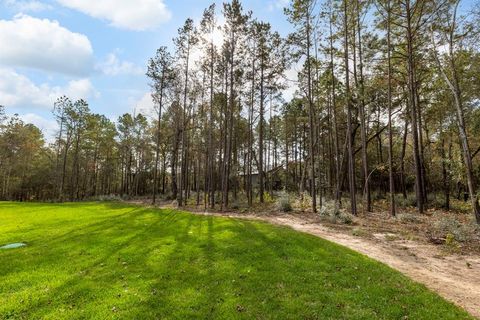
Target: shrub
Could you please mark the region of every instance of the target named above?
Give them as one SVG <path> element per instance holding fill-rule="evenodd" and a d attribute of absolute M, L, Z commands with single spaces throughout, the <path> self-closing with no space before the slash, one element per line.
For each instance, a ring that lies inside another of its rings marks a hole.
<path fill-rule="evenodd" d="M 437 208 L 444 208 L 445 206 L 445 196 L 442 194 L 429 194 L 428 199 L 428 200 L 432 207 Z"/>
<path fill-rule="evenodd" d="M 452 242 L 454 240 L 460 242 L 467 242 L 472 240 L 478 237 L 480 232 L 478 225 L 472 221 L 468 223 L 462 223 L 456 219 L 452 217 L 443 217 L 434 223 L 432 227 L 432 234 L 433 238 L 443 238 Z"/>
<path fill-rule="evenodd" d="M 408 194 L 407 193 L 407 198 L 404 198 L 402 194 L 397 194 L 395 197 L 395 199 L 397 206 L 402 207 L 400 208 L 415 207 L 416 205 L 416 195 L 412 193 Z"/>
<path fill-rule="evenodd" d="M 93 198 L 92 197 L 92 201 L 109 202 L 121 201 L 123 200 L 122 197 L 121 197 L 117 195 L 100 195 L 102 196 L 97 196 Z"/>
<path fill-rule="evenodd" d="M 371 198 L 373 201 L 384 200 L 386 199 L 386 195 L 385 192 L 377 191 L 373 191 L 375 192 L 372 192 Z"/>
<path fill-rule="evenodd" d="M 231 207 L 230 205 L 231 209 L 238 210 L 240 207 L 240 203 L 238 201 L 234 201 L 231 205 Z"/>
<path fill-rule="evenodd" d="M 401 214 L 397 214 L 396 218 L 401 222 L 404 223 L 418 223 L 422 222 L 420 220 L 416 215 L 407 213 L 403 213 Z"/>
<path fill-rule="evenodd" d="M 437 199 L 437 195 L 435 193 L 431 193 L 431 192 L 427 194 L 427 202 L 430 203 L 434 203 Z"/>
<path fill-rule="evenodd" d="M 289 195 L 286 193 L 285 193 L 281 195 L 277 202 L 277 209 L 283 212 L 288 212 L 292 211 L 292 207 Z"/>
<path fill-rule="evenodd" d="M 331 223 L 338 224 L 336 223 L 347 224 L 351 224 L 353 221 L 353 216 L 349 213 L 344 210 L 340 210 L 338 206 L 339 205 L 336 205 L 335 201 L 331 200 L 332 201 L 325 201 L 319 213 L 321 217 L 322 217 L 326 220 Z"/>
<path fill-rule="evenodd" d="M 336 216 L 337 220 L 344 224 L 352 224 L 353 222 L 353 216 L 346 212 L 342 211 Z"/>
<path fill-rule="evenodd" d="M 127 194 L 123 194 L 122 196 L 121 194 L 121 199 L 125 201 L 133 200 L 132 199 L 132 197 L 131 196 Z"/>
<path fill-rule="evenodd" d="M 297 207 L 301 212 L 306 211 L 310 209 L 311 207 L 312 199 L 308 193 L 303 193 L 300 197 L 299 196 L 295 202 L 295 207 Z"/>
<path fill-rule="evenodd" d="M 325 201 L 323 204 L 323 205 L 320 210 L 320 215 L 324 216 L 328 216 L 331 215 L 335 216 L 339 214 L 339 207 L 335 202 L 334 200 L 329 200 L 331 201 Z"/>
<path fill-rule="evenodd" d="M 267 203 L 273 203 L 274 201 L 273 197 L 269 194 L 271 193 L 265 192 L 264 193 L 264 202 Z"/>
<path fill-rule="evenodd" d="M 446 236 L 445 240 L 445 244 L 449 246 L 451 246 L 455 244 L 456 240 L 455 241 L 455 236 L 453 234 L 449 233 Z"/>
<path fill-rule="evenodd" d="M 353 228 L 352 231 L 352 235 L 357 237 L 361 237 L 365 236 L 369 235 L 367 234 L 369 233 L 364 230 L 360 228 Z"/>

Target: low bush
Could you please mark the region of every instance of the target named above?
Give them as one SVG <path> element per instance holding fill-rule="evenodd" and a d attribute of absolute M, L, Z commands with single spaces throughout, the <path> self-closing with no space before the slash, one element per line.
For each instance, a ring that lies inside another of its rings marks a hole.
<path fill-rule="evenodd" d="M 277 209 L 283 212 L 289 212 L 293 210 L 292 205 L 290 200 L 290 196 L 286 193 L 285 193 L 281 195 L 277 201 Z"/>
<path fill-rule="evenodd" d="M 234 210 L 238 210 L 240 208 L 240 204 L 239 201 L 233 201 L 233 202 L 230 207 L 230 208 Z"/>
<path fill-rule="evenodd" d="M 467 223 L 463 223 L 459 221 L 453 217 L 443 217 L 433 223 L 431 232 L 432 238 L 449 240 L 451 243 L 454 240 L 458 242 L 467 242 L 479 237 L 480 235 L 480 229 L 477 224 L 473 221 Z"/>
<path fill-rule="evenodd" d="M 407 213 L 403 213 L 401 214 L 397 214 L 396 219 L 403 223 L 419 223 L 421 222 L 420 218 L 413 214 Z"/>
<path fill-rule="evenodd" d="M 270 193 L 268 192 L 264 192 L 264 202 L 267 203 L 274 203 L 274 199 Z"/>
<path fill-rule="evenodd" d="M 430 205 L 434 208 L 445 208 L 445 196 L 442 194 L 429 194 L 428 199 Z"/>
<path fill-rule="evenodd" d="M 386 199 L 386 195 L 385 192 L 379 191 L 374 191 L 373 193 L 372 191 L 371 198 L 373 201 L 384 200 Z"/>
<path fill-rule="evenodd" d="M 352 235 L 358 237 L 364 237 L 368 235 L 368 232 L 360 228 L 353 228 L 352 231 Z"/>
<path fill-rule="evenodd" d="M 353 224 L 353 216 L 345 210 L 341 210 L 337 204 L 333 201 L 325 201 L 322 207 L 319 212 L 320 216 L 327 221 L 334 224 Z"/>
<path fill-rule="evenodd" d="M 337 215 L 339 212 L 339 207 L 335 202 L 334 200 L 329 200 L 331 201 L 325 201 L 323 204 L 323 205 L 320 210 L 320 215 L 325 216 L 333 215 Z"/>
<path fill-rule="evenodd" d="M 172 201 L 171 204 L 172 207 L 177 208 L 179 207 L 179 204 L 177 200 L 176 199 Z"/>
<path fill-rule="evenodd" d="M 395 201 L 397 206 L 401 208 L 415 207 L 416 205 L 416 195 L 412 193 L 408 194 L 406 199 L 402 194 L 399 194 L 395 195 Z"/>
<path fill-rule="evenodd" d="M 311 207 L 312 199 L 308 193 L 303 193 L 303 195 L 299 196 L 296 200 L 294 205 L 296 209 L 297 209 L 303 212 L 306 211 L 308 211 Z"/>
<path fill-rule="evenodd" d="M 93 201 L 108 202 L 122 201 L 123 200 L 122 197 L 121 197 L 117 195 L 100 195 L 102 196 L 97 196 L 92 198 L 91 200 Z"/>

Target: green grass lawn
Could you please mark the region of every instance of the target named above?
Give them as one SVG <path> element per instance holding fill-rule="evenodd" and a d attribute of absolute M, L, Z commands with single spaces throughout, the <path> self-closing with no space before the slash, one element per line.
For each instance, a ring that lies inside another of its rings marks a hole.
<path fill-rule="evenodd" d="M 0 245 L 16 242 L 26 242 L 28 247 L 0 251 L 0 319 L 274 319 L 471 319 L 467 314 L 420 285 L 414 283 L 396 271 L 345 248 L 315 237 L 265 223 L 194 215 L 175 211 L 151 209 L 112 203 L 52 204 L 28 204 L 0 203 Z"/>

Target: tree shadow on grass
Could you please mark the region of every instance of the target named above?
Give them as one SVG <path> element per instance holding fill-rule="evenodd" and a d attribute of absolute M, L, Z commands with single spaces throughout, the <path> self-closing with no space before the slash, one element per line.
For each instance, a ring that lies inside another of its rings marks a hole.
<path fill-rule="evenodd" d="M 147 209 L 112 203 L 99 207 L 92 204 L 91 210 L 107 211 L 106 215 L 98 214 L 93 222 L 88 221 L 66 231 L 61 231 L 53 238 L 45 239 L 45 247 L 26 249 L 19 258 L 12 254 L 6 266 L 0 265 L 0 280 L 6 279 L 7 283 L 0 292 L 10 300 L 20 300 L 31 294 L 32 286 L 37 293 L 23 304 L 3 309 L 0 305 L 0 318 L 12 310 L 20 318 L 107 318 L 114 317 L 123 319 L 186 318 L 260 318 L 353 318 L 357 319 L 398 318 L 409 313 L 401 307 L 407 306 L 416 312 L 426 303 L 438 297 L 410 284 L 404 277 L 351 251 L 322 240 L 300 234 L 291 230 L 251 221 L 195 215 L 169 210 Z M 446 319 L 465 318 L 445 302 L 436 313 Z M 16 282 L 15 277 L 24 276 L 26 272 L 32 272 L 32 277 Z M 393 303 L 388 312 L 382 309 L 385 303 Z M 61 228 L 60 220 L 53 225 Z"/>
<path fill-rule="evenodd" d="M 19 260 L 13 253 L 9 257 L 5 257 L 8 263 L 2 266 L 1 278 L 15 279 L 18 275 L 23 276 L 26 270 L 33 269 L 37 272 L 49 274 L 53 281 L 33 284 L 40 287 L 49 286 L 47 294 L 39 293 L 34 302 L 17 311 L 28 319 L 37 314 L 47 313 L 63 305 L 79 304 L 71 299 L 75 298 L 98 295 L 99 286 L 110 286 L 123 282 L 121 273 L 127 274 L 128 263 L 140 265 L 143 269 L 142 257 L 147 257 L 154 243 L 165 237 L 173 236 L 178 232 L 172 228 L 158 228 L 170 224 L 176 220 L 174 212 L 153 215 L 149 210 L 136 208 L 118 216 L 109 218 L 82 226 L 79 230 L 73 229 L 52 239 L 46 239 L 41 247 L 31 247 L 28 251 L 24 251 Z M 151 220 L 144 226 L 129 227 L 134 221 L 146 216 Z M 21 288 L 7 287 L 5 294 L 15 295 L 15 292 L 30 289 L 27 287 Z M 92 304 L 103 299 L 101 295 L 87 303 Z M 60 285 L 56 285 L 52 288 L 48 283 L 60 280 Z M 83 282 L 89 282 L 94 285 L 84 287 Z M 33 277 L 38 281 L 46 280 Z M 104 272 L 108 267 L 113 269 Z M 65 264 L 66 259 L 71 260 Z"/>

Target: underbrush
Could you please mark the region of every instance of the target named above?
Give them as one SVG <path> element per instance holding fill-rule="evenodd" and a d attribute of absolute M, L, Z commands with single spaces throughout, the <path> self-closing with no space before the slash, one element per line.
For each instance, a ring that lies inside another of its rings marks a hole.
<path fill-rule="evenodd" d="M 409 213 L 401 213 L 396 215 L 396 219 L 401 222 L 405 224 L 410 223 L 416 224 L 421 223 L 421 220 L 417 215 Z"/>
<path fill-rule="evenodd" d="M 321 218 L 330 223 L 337 224 L 353 224 L 353 216 L 345 210 L 340 208 L 333 200 L 329 200 L 324 202 L 319 212 Z"/>
<path fill-rule="evenodd" d="M 281 194 L 277 201 L 277 209 L 283 212 L 290 212 L 293 210 L 291 202 L 290 195 L 286 192 Z"/>
<path fill-rule="evenodd" d="M 122 201 L 125 199 L 120 196 L 116 195 L 102 195 L 94 197 L 93 197 L 88 200 L 90 201 L 109 202 L 115 202 Z"/>
<path fill-rule="evenodd" d="M 466 243 L 471 241 L 480 239 L 480 228 L 472 218 L 466 224 L 460 221 L 454 217 L 444 216 L 436 221 L 431 225 L 430 234 L 430 238 L 434 240 L 439 240 L 444 241 L 447 245 L 455 242 Z"/>
<path fill-rule="evenodd" d="M 396 207 L 404 208 L 415 207 L 416 205 L 416 198 L 415 194 L 409 193 L 406 198 L 401 194 L 396 194 L 395 197 L 395 204 L 398 206 Z"/>
<path fill-rule="evenodd" d="M 295 211 L 299 211 L 304 212 L 310 210 L 312 206 L 312 200 L 311 196 L 307 193 L 303 193 L 302 195 L 296 197 L 293 204 L 293 209 L 294 207 Z"/>

